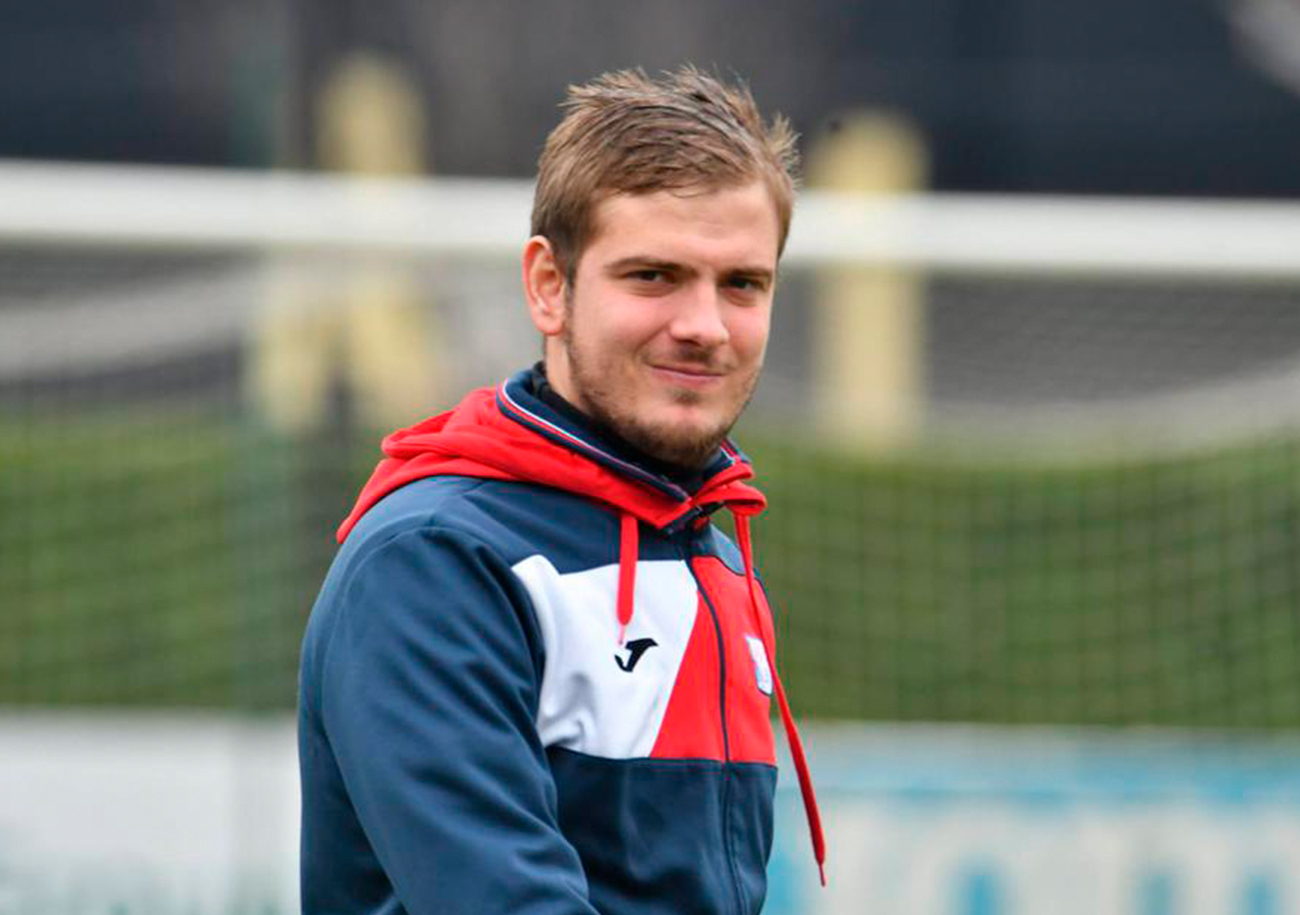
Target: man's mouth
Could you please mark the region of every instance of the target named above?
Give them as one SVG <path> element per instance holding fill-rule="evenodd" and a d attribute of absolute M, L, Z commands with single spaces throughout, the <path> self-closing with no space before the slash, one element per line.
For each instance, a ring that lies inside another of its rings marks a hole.
<path fill-rule="evenodd" d="M 696 365 L 651 364 L 652 371 L 660 378 L 671 383 L 691 387 L 706 387 L 719 383 L 725 376 L 725 372 Z"/>

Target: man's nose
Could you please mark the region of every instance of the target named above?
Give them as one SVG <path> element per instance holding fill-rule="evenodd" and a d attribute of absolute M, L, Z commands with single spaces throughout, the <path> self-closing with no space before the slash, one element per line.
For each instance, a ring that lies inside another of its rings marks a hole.
<path fill-rule="evenodd" d="M 701 280 L 690 284 L 679 292 L 677 307 L 670 329 L 671 335 L 677 340 L 694 343 L 699 346 L 710 348 L 725 344 L 729 339 L 729 333 L 724 318 L 725 301 L 715 283 Z"/>

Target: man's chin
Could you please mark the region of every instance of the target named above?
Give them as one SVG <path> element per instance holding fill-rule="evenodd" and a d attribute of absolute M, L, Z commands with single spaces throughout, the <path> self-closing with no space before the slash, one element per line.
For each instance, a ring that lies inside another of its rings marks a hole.
<path fill-rule="evenodd" d="M 647 453 L 661 461 L 692 469 L 700 469 L 708 463 L 726 436 L 729 427 L 721 427 L 718 422 L 702 422 L 697 418 L 680 415 L 649 426 L 643 426 L 636 431 L 634 444 Z"/>
<path fill-rule="evenodd" d="M 666 444 L 650 454 L 658 460 L 674 466 L 693 471 L 703 469 L 717 452 L 721 442 L 721 438 L 711 438 L 706 440 L 682 441 Z"/>

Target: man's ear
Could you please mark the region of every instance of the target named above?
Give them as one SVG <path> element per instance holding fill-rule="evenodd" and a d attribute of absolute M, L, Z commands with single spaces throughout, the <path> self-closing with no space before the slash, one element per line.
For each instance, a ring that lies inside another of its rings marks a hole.
<path fill-rule="evenodd" d="M 525 296 L 531 319 L 538 330 L 546 337 L 556 336 L 563 330 L 566 314 L 567 282 L 564 273 L 556 259 L 553 247 L 546 237 L 538 235 L 530 238 L 526 244 L 522 259 L 522 278 Z"/>

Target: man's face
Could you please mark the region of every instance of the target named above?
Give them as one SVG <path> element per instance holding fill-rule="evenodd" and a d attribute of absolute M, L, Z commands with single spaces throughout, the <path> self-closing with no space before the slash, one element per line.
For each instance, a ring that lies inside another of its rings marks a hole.
<path fill-rule="evenodd" d="M 581 256 L 564 310 L 562 327 L 548 342 L 548 378 L 562 396 L 645 452 L 661 460 L 689 467 L 702 466 L 712 455 L 746 406 L 759 377 L 767 342 L 777 265 L 778 224 L 775 206 L 766 187 L 758 180 L 748 185 L 705 192 L 661 192 L 607 197 L 595 210 L 595 236 Z"/>

